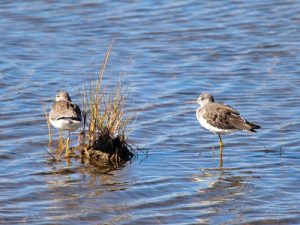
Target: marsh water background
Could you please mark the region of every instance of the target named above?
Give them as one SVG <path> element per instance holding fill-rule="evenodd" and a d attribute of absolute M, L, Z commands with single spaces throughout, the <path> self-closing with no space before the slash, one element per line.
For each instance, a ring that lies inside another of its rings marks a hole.
<path fill-rule="evenodd" d="M 237 224 L 300 224 L 300 159 L 299 155 L 300 55 L 300 3 L 296 1 L 199 2 L 195 1 L 76 1 L 9 1 L 3 0 L 0 6 L 0 222 L 4 224 Z M 69 166 L 65 162 L 53 163 L 46 151 L 48 138 L 47 127 L 40 102 L 53 99 L 56 90 L 66 89 L 75 101 L 79 101 L 79 92 L 84 82 L 97 73 L 106 50 L 113 39 L 116 39 L 104 80 L 108 85 L 121 78 L 129 87 L 130 92 L 128 106 L 130 112 L 136 115 L 130 140 L 142 149 L 148 151 L 148 155 L 141 153 L 135 161 L 116 170 L 96 169 L 73 159 Z M 245 118 L 262 126 L 257 134 L 238 133 L 224 136 L 223 168 L 219 168 L 217 137 L 200 127 L 195 117 L 196 105 L 186 105 L 187 101 L 197 98 L 204 90 L 213 93 L 217 101 L 224 101 L 241 111 Z"/>

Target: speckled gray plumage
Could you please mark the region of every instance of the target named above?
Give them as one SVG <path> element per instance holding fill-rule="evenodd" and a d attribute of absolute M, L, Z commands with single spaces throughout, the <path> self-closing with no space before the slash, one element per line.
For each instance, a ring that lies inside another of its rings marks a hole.
<path fill-rule="evenodd" d="M 220 103 L 213 102 L 213 97 L 212 100 L 207 101 L 204 105 L 197 110 L 197 118 L 202 117 L 211 125 L 219 129 L 234 130 L 239 130 L 246 131 L 255 132 L 255 129 L 259 129 L 261 127 L 259 126 L 249 122 L 242 117 L 239 112 L 230 106 Z M 202 102 L 206 100 L 204 95 L 204 98 L 202 98 Z"/>
<path fill-rule="evenodd" d="M 81 112 L 79 106 L 71 102 L 67 101 L 56 101 L 58 102 L 54 102 L 54 103 L 51 110 L 49 114 L 51 120 L 57 120 L 62 119 L 69 118 L 73 120 L 81 121 Z"/>

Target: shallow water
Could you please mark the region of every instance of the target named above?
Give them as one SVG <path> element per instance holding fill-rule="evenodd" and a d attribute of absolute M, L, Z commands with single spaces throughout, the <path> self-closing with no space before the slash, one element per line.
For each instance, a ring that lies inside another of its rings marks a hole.
<path fill-rule="evenodd" d="M 278 1 L 270 2 L 250 1 L 246 3 L 185 1 L 181 3 L 167 0 L 162 2 L 132 1 L 125 3 L 121 1 L 80 1 L 76 4 L 71 1 L 58 2 L 40 1 L 2 1 L 0 8 L 0 88 L 0 191 L 0 223 L 6 224 L 106 224 L 300 224 L 300 165 L 299 149 L 300 61 L 300 4 L 292 1 Z M 114 38 L 115 43 L 105 76 L 107 86 L 120 78 L 129 86 L 130 93 L 129 110 L 138 117 L 132 125 L 134 129 L 130 136 L 131 141 L 149 154 L 139 154 L 137 160 L 116 170 L 92 167 L 72 159 L 71 164 L 51 162 L 51 158 L 46 152 L 48 136 L 41 102 L 51 100 L 58 89 L 66 89 L 77 103 L 82 83 L 97 73 L 106 50 Z M 195 117 L 196 105 L 185 104 L 205 91 L 213 93 L 217 101 L 223 101 L 237 108 L 249 120 L 264 127 L 256 134 L 238 133 L 223 137 L 224 144 L 223 167 L 219 169 L 218 138 L 200 127 Z"/>

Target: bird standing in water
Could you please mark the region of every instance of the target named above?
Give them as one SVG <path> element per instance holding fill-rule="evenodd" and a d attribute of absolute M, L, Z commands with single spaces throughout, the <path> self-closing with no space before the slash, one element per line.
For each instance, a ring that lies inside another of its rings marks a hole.
<path fill-rule="evenodd" d="M 68 93 L 64 91 L 60 91 L 56 93 L 55 101 L 49 114 L 49 118 L 50 122 L 53 126 L 59 130 L 60 136 L 60 144 L 62 144 L 62 140 L 61 131 L 64 130 L 68 131 L 68 138 L 66 144 L 66 157 L 69 157 L 69 149 L 70 135 L 70 131 L 73 131 L 79 128 L 81 123 L 81 111 L 79 107 L 79 106 L 72 102 L 70 97 Z"/>
<path fill-rule="evenodd" d="M 260 126 L 249 122 L 242 117 L 239 112 L 230 106 L 220 103 L 214 102 L 214 98 L 211 94 L 207 93 L 202 93 L 197 100 L 197 102 L 200 106 L 196 112 L 196 116 L 201 125 L 213 133 L 217 134 L 219 138 L 220 152 L 220 158 L 222 161 L 222 154 L 223 144 L 222 140 L 221 135 L 228 134 L 232 132 L 237 131 L 256 132 L 255 129 L 259 129 Z M 220 161 L 220 166 L 222 163 Z"/>

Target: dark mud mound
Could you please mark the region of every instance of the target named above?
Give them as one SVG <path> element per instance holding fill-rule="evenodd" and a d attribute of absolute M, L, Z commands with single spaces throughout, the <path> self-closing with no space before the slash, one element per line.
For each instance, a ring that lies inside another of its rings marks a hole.
<path fill-rule="evenodd" d="M 110 162 L 114 164 L 119 163 L 130 161 L 134 156 L 133 149 L 125 142 L 127 141 L 123 139 L 119 136 L 114 137 L 109 133 L 108 129 L 104 129 L 102 132 L 98 133 L 94 141 L 87 146 L 85 146 L 82 150 L 81 154 L 85 157 L 89 158 L 93 163 L 94 164 L 98 164 L 97 162 L 101 163 L 101 162 L 105 161 L 106 162 Z"/>

